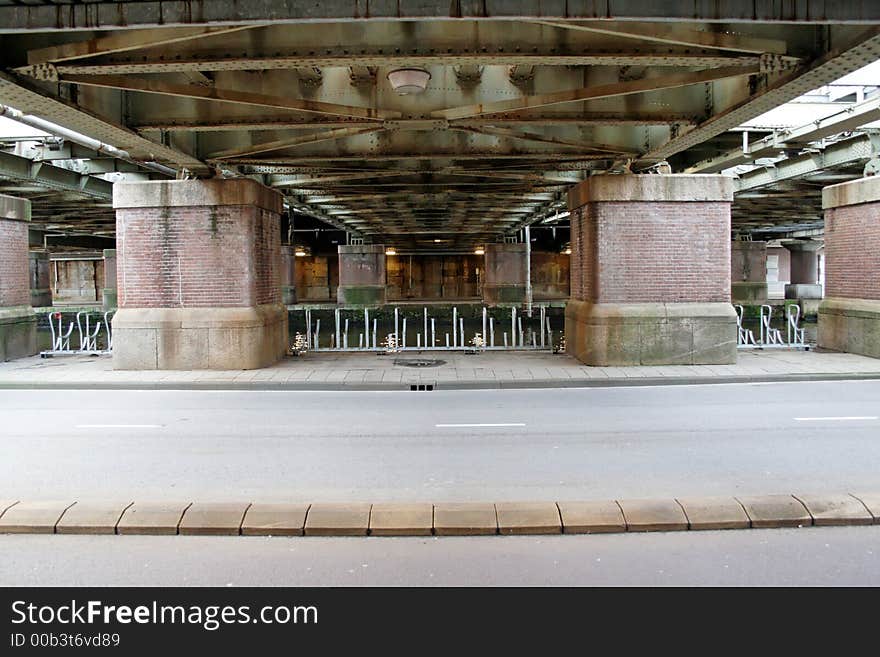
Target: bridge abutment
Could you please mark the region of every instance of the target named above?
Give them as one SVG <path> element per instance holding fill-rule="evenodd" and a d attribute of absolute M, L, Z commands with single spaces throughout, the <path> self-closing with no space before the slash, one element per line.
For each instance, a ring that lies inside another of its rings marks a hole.
<path fill-rule="evenodd" d="M 0 362 L 35 354 L 37 350 L 36 335 L 36 317 L 31 305 L 30 272 L 28 230 L 31 213 L 31 206 L 28 200 L 0 194 Z"/>

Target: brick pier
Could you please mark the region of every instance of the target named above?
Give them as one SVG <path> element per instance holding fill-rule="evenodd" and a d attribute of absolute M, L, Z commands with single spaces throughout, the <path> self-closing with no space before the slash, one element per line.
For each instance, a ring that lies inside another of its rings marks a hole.
<path fill-rule="evenodd" d="M 566 349 L 586 365 L 728 364 L 736 362 L 736 317 L 731 303 L 730 210 L 733 188 L 730 178 L 714 175 L 603 175 L 590 177 L 569 191 L 569 207 L 572 213 L 572 297 L 566 308 Z"/>
<path fill-rule="evenodd" d="M 825 291 L 826 297 L 819 307 L 818 345 L 823 348 L 875 357 L 880 357 L 880 233 L 880 178 L 866 178 L 827 187 L 823 191 L 823 206 L 825 210 L 825 252 L 826 260 Z"/>
<path fill-rule="evenodd" d="M 30 271 L 28 244 L 28 224 L 31 212 L 30 201 L 0 194 L 0 361 L 9 360 L 35 354 L 37 350 L 36 341 L 36 317 L 31 306 Z"/>
<path fill-rule="evenodd" d="M 117 211 L 118 311 L 114 319 L 114 368 L 121 369 L 249 369 L 272 365 L 285 355 L 287 343 L 287 309 L 281 304 L 279 216 L 282 210 L 282 195 L 249 179 L 117 183 L 114 187 L 114 206 Z"/>

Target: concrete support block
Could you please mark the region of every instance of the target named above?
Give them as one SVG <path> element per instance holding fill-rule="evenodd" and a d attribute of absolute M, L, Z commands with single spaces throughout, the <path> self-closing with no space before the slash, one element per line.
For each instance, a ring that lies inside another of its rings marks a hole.
<path fill-rule="evenodd" d="M 767 299 L 767 243 L 763 241 L 732 241 L 731 246 L 731 298 L 733 304 L 758 305 L 766 303 Z"/>
<path fill-rule="evenodd" d="M 0 307 L 0 362 L 37 354 L 37 338 L 36 334 L 37 318 L 33 308 L 29 306 L 5 307 Z"/>
<path fill-rule="evenodd" d="M 103 249 L 104 269 L 104 287 L 102 291 L 102 300 L 103 310 L 106 312 L 114 310 L 118 307 L 117 280 L 117 253 L 115 249 Z"/>
<path fill-rule="evenodd" d="M 785 285 L 784 292 L 786 299 L 803 300 L 820 300 L 824 297 L 823 285 L 816 283 L 812 284 L 798 283 L 790 283 Z"/>
<path fill-rule="evenodd" d="M 636 304 L 592 303 L 585 301 L 570 300 L 565 311 L 566 349 L 576 358 L 589 365 L 604 366 L 680 364 L 731 364 L 736 362 L 736 314 L 730 303 L 646 303 Z"/>
<path fill-rule="evenodd" d="M 502 303 L 507 304 L 524 304 L 527 300 L 528 267 L 527 258 L 527 245 L 523 243 L 490 243 L 485 246 L 485 260 L 482 295 L 484 303 L 491 305 Z"/>
<path fill-rule="evenodd" d="M 279 303 L 249 308 L 202 308 L 120 309 L 113 318 L 114 344 L 113 360 L 114 368 L 120 370 L 186 370 L 203 369 L 222 370 L 253 369 L 270 366 L 285 356 L 287 345 L 288 317 L 287 308 Z"/>
<path fill-rule="evenodd" d="M 281 293 L 281 302 L 286 306 L 292 305 L 297 303 L 295 270 L 296 264 L 295 247 L 287 245 L 282 245 L 280 251 L 280 271 Z"/>
<path fill-rule="evenodd" d="M 245 515 L 241 528 L 242 535 L 249 536 L 303 536 L 305 521 L 309 508 L 308 504 L 258 504 L 250 505 Z"/>
<path fill-rule="evenodd" d="M 827 298 L 819 305 L 818 322 L 818 344 L 820 348 L 880 358 L 880 300 L 841 298 Z"/>
<path fill-rule="evenodd" d="M 46 251 L 29 251 L 29 258 L 30 290 L 30 305 L 33 307 L 48 307 L 52 305 L 52 295 L 50 283 L 50 266 L 49 253 Z"/>
<path fill-rule="evenodd" d="M 761 305 L 766 303 L 768 298 L 768 286 L 766 282 L 761 283 L 757 282 L 737 281 L 732 281 L 731 286 L 731 299 L 733 304 L 746 305 Z"/>
<path fill-rule="evenodd" d="M 568 534 L 589 533 L 610 533 L 626 531 L 626 523 L 622 512 L 618 504 L 613 501 L 587 501 L 585 502 L 558 502 L 557 505 L 559 509 L 564 533 Z"/>
<path fill-rule="evenodd" d="M 385 249 L 384 245 L 338 245 L 339 265 L 339 282 L 337 290 L 338 303 L 349 305 L 384 305 L 386 297 L 386 288 Z"/>

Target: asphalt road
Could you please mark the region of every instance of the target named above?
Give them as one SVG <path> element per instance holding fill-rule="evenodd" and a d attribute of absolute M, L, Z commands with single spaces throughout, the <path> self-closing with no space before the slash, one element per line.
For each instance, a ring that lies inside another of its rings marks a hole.
<path fill-rule="evenodd" d="M 100 498 L 273 501 L 410 500 L 414 501 L 578 499 L 880 490 L 880 381 L 618 388 L 409 392 L 193 391 L 0 391 L 0 497 L 93 499 Z"/>
<path fill-rule="evenodd" d="M 1 537 L 0 586 L 31 585 L 231 586 L 496 585 L 763 585 L 880 585 L 880 526 L 818 528 L 538 537 L 348 538 L 294 538 L 11 535 Z"/>

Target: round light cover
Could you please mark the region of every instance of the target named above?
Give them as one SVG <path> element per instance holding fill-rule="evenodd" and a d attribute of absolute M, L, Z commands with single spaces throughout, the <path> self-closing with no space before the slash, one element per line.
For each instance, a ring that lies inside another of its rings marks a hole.
<path fill-rule="evenodd" d="M 431 78 L 431 74 L 426 70 L 419 68 L 401 68 L 390 71 L 387 76 L 390 83 L 395 92 L 400 95 L 411 95 L 423 93 L 426 90 L 428 82 Z"/>

